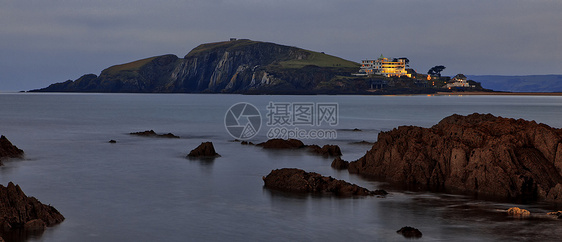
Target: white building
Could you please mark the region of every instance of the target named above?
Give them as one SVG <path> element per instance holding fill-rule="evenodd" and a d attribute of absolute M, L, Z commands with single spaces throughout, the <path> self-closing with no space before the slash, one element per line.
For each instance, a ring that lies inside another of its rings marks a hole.
<path fill-rule="evenodd" d="M 408 64 L 407 58 L 385 58 L 382 54 L 379 58 L 375 60 L 362 60 L 361 67 L 359 71 L 359 75 L 382 75 L 388 77 L 396 77 L 407 76 L 411 78 L 413 76 L 406 71 L 406 67 Z"/>
<path fill-rule="evenodd" d="M 467 80 L 467 78 L 465 75 L 461 74 L 458 74 L 450 80 L 452 81 L 448 83 L 445 86 L 445 88 L 452 89 L 452 88 L 467 87 L 465 88 L 475 87 L 474 85 L 470 85 Z"/>

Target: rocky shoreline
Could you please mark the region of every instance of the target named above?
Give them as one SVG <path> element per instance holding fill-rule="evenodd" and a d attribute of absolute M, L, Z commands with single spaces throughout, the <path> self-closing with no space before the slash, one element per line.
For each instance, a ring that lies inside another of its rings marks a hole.
<path fill-rule="evenodd" d="M 498 117 L 488 114 L 475 114 L 466 116 L 454 115 L 447 117 L 431 128 L 424 128 L 412 126 L 403 126 L 379 134 L 378 140 L 362 158 L 347 164 L 337 161 L 334 165 L 341 169 L 348 165 L 349 172 L 397 184 L 402 184 L 414 189 L 444 190 L 448 192 L 472 194 L 479 196 L 501 198 L 513 198 L 528 201 L 542 200 L 558 202 L 562 202 L 562 129 L 557 129 L 531 121 Z"/>

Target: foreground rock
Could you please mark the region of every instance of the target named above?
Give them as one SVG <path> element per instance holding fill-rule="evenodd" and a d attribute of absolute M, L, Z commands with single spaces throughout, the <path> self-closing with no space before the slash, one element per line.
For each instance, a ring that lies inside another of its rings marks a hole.
<path fill-rule="evenodd" d="M 266 187 L 271 189 L 289 192 L 302 193 L 307 193 L 330 194 L 341 197 L 363 196 L 376 195 L 386 195 L 387 193 L 382 190 L 372 191 L 347 182 L 329 177 L 321 176 L 320 174 L 311 172 L 306 172 L 302 170 L 293 168 L 284 168 L 282 169 L 273 170 L 270 174 L 263 178 Z"/>
<path fill-rule="evenodd" d="M 220 155 L 216 152 L 212 143 L 213 142 L 203 142 L 196 148 L 191 151 L 187 156 L 187 157 L 192 158 L 211 158 L 220 157 Z"/>
<path fill-rule="evenodd" d="M 407 238 L 421 238 L 422 236 L 422 232 L 417 229 L 412 227 L 406 226 L 397 231 L 397 233 L 402 235 Z"/>
<path fill-rule="evenodd" d="M 11 158 L 23 158 L 24 152 L 11 143 L 3 134 L 1 137 L 0 135 L 0 165 L 2 165 L 2 160 L 8 159 Z"/>
<path fill-rule="evenodd" d="M 532 121 L 519 120 L 497 117 L 492 115 L 473 114 L 467 116 L 455 115 L 449 116 L 431 128 L 425 128 L 410 126 L 402 126 L 391 131 L 380 133 L 377 141 L 364 157 L 349 164 L 349 171 L 387 181 L 424 189 L 444 189 L 450 191 L 505 198 L 540 199 L 555 201 L 562 201 L 562 130 Z"/>
<path fill-rule="evenodd" d="M 10 182 L 7 187 L 0 185 L 0 229 L 3 231 L 8 231 L 12 229 L 40 230 L 48 226 L 52 226 L 62 222 L 65 218 L 53 207 L 49 205 L 44 205 L 35 198 L 26 196 L 19 186 Z"/>
<path fill-rule="evenodd" d="M 168 138 L 181 138 L 171 133 L 163 134 L 157 134 L 155 131 L 151 130 L 146 130 L 148 131 L 129 133 L 132 135 L 142 136 L 147 137 L 151 137 Z"/>

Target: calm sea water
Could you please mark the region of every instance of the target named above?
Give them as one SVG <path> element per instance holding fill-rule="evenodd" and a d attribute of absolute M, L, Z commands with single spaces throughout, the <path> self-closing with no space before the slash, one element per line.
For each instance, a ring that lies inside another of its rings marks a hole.
<path fill-rule="evenodd" d="M 558 208 L 547 204 L 515 204 L 478 200 L 458 195 L 411 192 L 392 189 L 386 198 L 340 198 L 284 194 L 263 188 L 262 176 L 277 168 L 294 167 L 342 179 L 372 189 L 378 189 L 382 184 L 330 168 L 331 160 L 298 151 L 270 151 L 233 142 L 224 125 L 225 112 L 236 102 L 249 102 L 256 106 L 265 117 L 268 102 L 330 102 L 339 104 L 339 123 L 335 128 L 339 137 L 335 140 L 304 140 L 308 144 L 336 144 L 341 147 L 346 160 L 358 160 L 371 146 L 350 143 L 364 140 L 374 142 L 378 132 L 404 125 L 431 126 L 450 114 L 490 113 L 500 116 L 533 120 L 562 129 L 562 97 L 530 96 L 275 96 L 154 94 L 8 94 L 0 94 L 0 132 L 26 153 L 25 161 L 8 161 L 0 170 L 0 184 L 6 185 L 10 181 L 20 185 L 25 193 L 57 208 L 67 219 L 59 225 L 49 228 L 41 235 L 28 235 L 31 241 L 340 241 L 399 241 L 405 239 L 395 231 L 404 226 L 414 226 L 423 232 L 423 240 L 555 240 L 562 231 L 562 222 L 546 218 L 518 220 L 499 212 L 513 206 L 524 207 L 534 213 L 543 213 Z M 211 161 L 190 160 L 185 158 L 188 152 L 204 141 L 212 141 L 221 157 Z M 173 133 L 181 139 L 148 138 L 132 136 L 127 133 L 152 129 L 159 133 Z M 252 141 L 266 141 L 266 127 Z M 117 140 L 116 144 L 107 143 L 110 139 Z M 352 132 L 356 127 L 362 132 Z"/>

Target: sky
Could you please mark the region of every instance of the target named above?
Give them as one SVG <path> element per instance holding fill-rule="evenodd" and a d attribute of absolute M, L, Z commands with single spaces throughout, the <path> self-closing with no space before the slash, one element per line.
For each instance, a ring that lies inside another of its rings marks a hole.
<path fill-rule="evenodd" d="M 445 65 L 444 75 L 454 76 L 459 73 L 467 75 L 517 75 L 562 74 L 562 1 L 558 0 L 309 0 L 162 0 L 87 0 L 0 0 L 0 91 L 17 91 L 41 88 L 53 83 L 76 79 L 85 74 L 98 74 L 107 67 L 153 56 L 172 54 L 182 57 L 200 44 L 238 38 L 270 42 L 323 52 L 357 62 L 363 59 L 377 58 L 382 54 L 386 57 L 408 57 L 412 68 L 423 74 L 436 65 Z"/>

